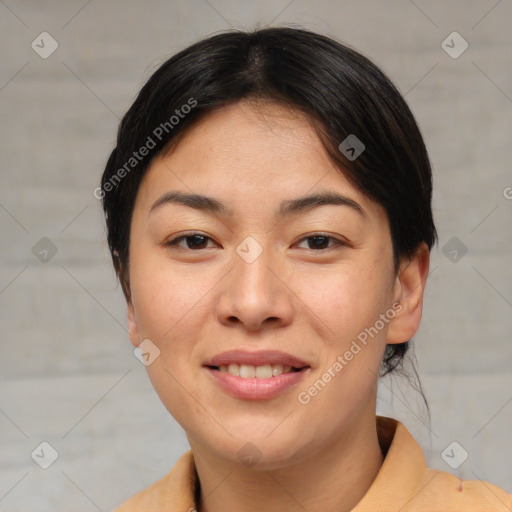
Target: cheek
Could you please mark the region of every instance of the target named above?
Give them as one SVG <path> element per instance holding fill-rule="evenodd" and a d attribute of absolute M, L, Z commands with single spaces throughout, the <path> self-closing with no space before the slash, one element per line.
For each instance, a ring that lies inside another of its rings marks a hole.
<path fill-rule="evenodd" d="M 196 386 L 190 369 L 201 365 L 201 355 L 198 340 L 203 339 L 205 326 L 211 324 L 214 318 L 213 299 L 216 285 L 226 272 L 196 264 L 171 263 L 164 253 L 159 253 L 153 249 L 136 248 L 132 257 L 133 267 L 131 275 L 132 292 L 137 324 L 141 339 L 149 339 L 160 349 L 160 354 L 153 364 L 146 367 L 153 386 L 168 409 L 178 421 L 187 414 L 198 411 L 189 411 L 188 407 L 194 408 L 197 404 L 183 399 L 184 389 L 191 390 Z"/>
<path fill-rule="evenodd" d="M 188 395 L 187 391 L 194 392 L 194 387 L 190 375 L 190 367 L 195 359 L 194 349 L 207 313 L 208 290 L 214 286 L 204 274 L 199 279 L 192 266 L 184 270 L 161 261 L 149 254 L 145 258 L 143 252 L 133 254 L 133 270 L 130 277 L 137 324 L 141 339 L 149 339 L 160 349 L 160 355 L 146 370 L 153 386 L 166 408 L 184 428 L 190 428 L 187 422 L 191 418 L 201 418 L 201 409 L 195 401 L 187 399 Z"/>
<path fill-rule="evenodd" d="M 152 249 L 136 248 L 133 252 L 130 270 L 130 281 L 138 326 L 143 335 L 161 343 L 165 340 L 172 340 L 177 332 L 181 331 L 185 323 L 193 325 L 197 316 L 204 308 L 205 299 L 213 284 L 213 278 L 192 265 L 185 268 L 181 265 L 172 265 L 162 252 Z"/>
<path fill-rule="evenodd" d="M 390 284 L 381 269 L 368 265 L 359 267 L 356 272 L 353 267 L 329 273 L 328 279 L 317 275 L 308 275 L 301 283 L 301 297 L 307 297 L 308 309 L 312 310 L 308 315 L 322 341 L 322 354 L 320 366 L 297 392 L 298 402 L 308 411 L 308 415 L 322 417 L 329 409 L 330 421 L 320 426 L 313 424 L 311 428 L 320 430 L 311 434 L 326 437 L 334 435 L 340 426 L 349 422 L 363 409 L 371 404 L 376 392 L 377 379 L 386 343 L 387 323 L 382 329 L 372 330 L 382 313 L 386 312 L 390 295 Z"/>
<path fill-rule="evenodd" d="M 389 304 L 391 287 L 388 279 L 382 270 L 372 265 L 362 265 L 355 268 L 347 265 L 346 267 L 341 266 L 337 269 L 320 269 L 320 271 L 303 273 L 301 277 L 293 287 L 299 287 L 297 294 L 317 320 L 315 322 L 325 340 L 341 348 L 348 342 L 356 337 L 361 331 L 375 323 L 381 313 L 384 313 Z"/>

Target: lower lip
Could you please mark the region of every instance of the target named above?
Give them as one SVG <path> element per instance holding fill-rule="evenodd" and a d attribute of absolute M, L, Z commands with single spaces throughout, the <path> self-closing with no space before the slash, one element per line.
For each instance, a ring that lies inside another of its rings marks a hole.
<path fill-rule="evenodd" d="M 263 400 L 273 398 L 301 381 L 309 368 L 304 368 L 299 371 L 294 371 L 276 376 L 262 379 L 258 378 L 244 378 L 207 367 L 208 372 L 225 391 L 237 398 L 249 400 Z"/>

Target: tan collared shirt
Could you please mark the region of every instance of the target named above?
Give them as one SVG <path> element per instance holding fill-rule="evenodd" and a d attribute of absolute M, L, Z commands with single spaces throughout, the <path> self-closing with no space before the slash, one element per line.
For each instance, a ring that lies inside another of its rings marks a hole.
<path fill-rule="evenodd" d="M 512 512 L 512 495 L 492 484 L 482 481 L 464 481 L 446 472 L 427 468 L 421 448 L 402 423 L 391 418 L 376 416 L 377 428 L 380 445 L 386 455 L 382 466 L 375 480 L 362 499 L 351 512 Z M 177 462 L 170 473 L 117 508 L 114 512 L 193 512 L 198 509 L 195 497 L 197 488 L 197 475 L 192 451 L 188 450 Z"/>

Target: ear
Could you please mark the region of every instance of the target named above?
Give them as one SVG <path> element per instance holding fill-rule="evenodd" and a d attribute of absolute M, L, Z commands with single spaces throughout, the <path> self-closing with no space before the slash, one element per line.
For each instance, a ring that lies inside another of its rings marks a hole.
<path fill-rule="evenodd" d="M 423 295 L 428 274 L 430 259 L 430 253 L 426 244 L 423 241 L 412 258 L 402 262 L 395 282 L 394 297 L 394 303 L 400 303 L 395 309 L 396 313 L 395 317 L 389 323 L 387 338 L 387 344 L 396 344 L 403 343 L 411 339 L 416 333 L 419 327 L 422 315 L 423 299 Z"/>
<path fill-rule="evenodd" d="M 129 337 L 132 343 L 136 348 L 140 344 L 141 340 L 140 341 L 139 331 L 136 318 L 135 309 L 132 301 L 131 300 L 127 302 L 127 313 L 128 327 Z"/>

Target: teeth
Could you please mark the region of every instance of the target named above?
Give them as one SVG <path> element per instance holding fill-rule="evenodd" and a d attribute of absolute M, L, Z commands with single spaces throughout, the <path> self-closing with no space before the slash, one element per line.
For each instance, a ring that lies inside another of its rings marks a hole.
<path fill-rule="evenodd" d="M 255 376 L 259 378 L 268 378 L 272 377 L 272 365 L 268 364 L 264 365 L 263 365 L 255 367 Z"/>
<path fill-rule="evenodd" d="M 276 377 L 284 373 L 290 373 L 292 370 L 292 366 L 288 365 L 283 366 L 279 364 L 272 365 L 268 364 L 256 366 L 250 365 L 232 363 L 228 365 L 221 365 L 218 369 L 222 372 L 227 372 L 235 376 L 239 376 L 243 378 L 258 378 L 262 379 Z"/>
<path fill-rule="evenodd" d="M 242 364 L 241 366 L 240 364 L 240 377 L 245 378 L 254 378 L 256 375 L 256 369 L 254 366 L 246 365 Z"/>
<path fill-rule="evenodd" d="M 228 367 L 228 372 L 233 375 L 237 376 L 241 375 L 239 373 L 239 365 L 237 364 L 230 364 Z"/>
<path fill-rule="evenodd" d="M 284 369 L 283 365 L 278 364 L 276 365 L 272 365 L 272 375 L 274 376 L 278 376 L 282 374 Z"/>

